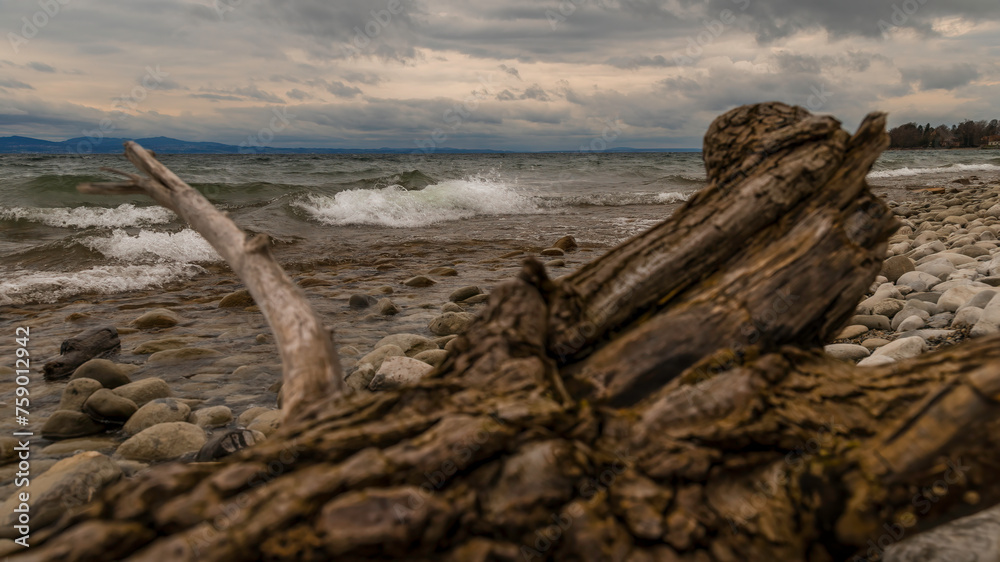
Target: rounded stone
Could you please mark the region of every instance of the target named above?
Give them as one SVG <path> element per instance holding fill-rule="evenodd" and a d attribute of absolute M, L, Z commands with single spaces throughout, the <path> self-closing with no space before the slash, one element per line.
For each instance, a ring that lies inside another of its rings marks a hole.
<path fill-rule="evenodd" d="M 125 424 L 124 429 L 128 435 L 135 435 L 153 426 L 174 422 L 186 422 L 191 412 L 190 407 L 174 398 L 160 398 L 143 405 Z"/>
<path fill-rule="evenodd" d="M 823 347 L 826 354 L 837 359 L 848 361 L 856 361 L 864 358 L 870 356 L 870 351 L 866 348 L 860 345 L 852 344 L 830 344 Z"/>
<path fill-rule="evenodd" d="M 422 352 L 413 356 L 413 358 L 426 363 L 434 367 L 441 365 L 447 357 L 449 353 L 447 350 L 435 349 Z"/>
<path fill-rule="evenodd" d="M 111 425 L 122 425 L 139 409 L 134 402 L 118 395 L 110 390 L 102 388 L 90 395 L 83 405 L 83 412 L 100 423 Z"/>
<path fill-rule="evenodd" d="M 483 293 L 483 291 L 477 286 L 467 286 L 456 290 L 449 295 L 449 301 L 454 302 L 459 302 Z"/>
<path fill-rule="evenodd" d="M 905 256 L 893 256 L 882 263 L 882 274 L 885 278 L 894 283 L 904 274 L 915 270 L 916 266 L 911 259 Z"/>
<path fill-rule="evenodd" d="M 172 393 L 166 382 L 159 378 L 151 377 L 121 386 L 114 389 L 115 393 L 134 402 L 140 408 L 150 402 L 157 399 L 170 397 Z"/>
<path fill-rule="evenodd" d="M 233 415 L 231 409 L 223 405 L 194 410 L 188 417 L 188 422 L 203 428 L 213 428 L 225 426 L 233 420 Z"/>
<path fill-rule="evenodd" d="M 398 314 L 400 311 L 399 307 L 388 298 L 384 298 L 377 301 L 377 307 L 379 314 L 385 316 L 390 316 Z"/>
<path fill-rule="evenodd" d="M 404 355 L 411 357 L 428 350 L 435 350 L 439 349 L 438 345 L 433 341 L 425 337 L 415 334 L 393 334 L 385 337 L 375 344 L 374 349 L 378 349 L 388 345 L 396 346 L 402 350 Z"/>
<path fill-rule="evenodd" d="M 353 309 L 360 309 L 367 308 L 377 303 L 378 299 L 368 295 L 360 294 L 352 294 L 349 298 L 349 307 Z"/>
<path fill-rule="evenodd" d="M 578 245 L 576 241 L 573 236 L 569 235 L 562 237 L 553 244 L 552 247 L 560 249 L 566 252 L 572 251 L 577 249 Z"/>
<path fill-rule="evenodd" d="M 271 410 L 258 415 L 247 427 L 247 429 L 259 432 L 266 436 L 270 436 L 280 428 L 281 420 L 281 410 Z"/>
<path fill-rule="evenodd" d="M 104 431 L 106 426 L 94 420 L 89 416 L 81 412 L 65 410 L 57 410 L 44 422 L 41 432 L 43 437 L 50 440 L 60 440 L 93 435 Z"/>
<path fill-rule="evenodd" d="M 63 392 L 57 409 L 61 410 L 82 411 L 84 404 L 91 394 L 104 387 L 99 381 L 88 378 L 79 378 L 70 380 Z"/>
<path fill-rule="evenodd" d="M 123 366 L 112 362 L 106 359 L 95 358 L 86 362 L 76 369 L 70 379 L 71 380 L 86 378 L 98 381 L 104 388 L 113 389 L 131 382 L 127 373 L 128 369 Z"/>
<path fill-rule="evenodd" d="M 414 384 L 427 374 L 433 370 L 432 366 L 422 361 L 408 357 L 390 357 L 384 362 L 369 384 L 369 390 L 375 391 L 396 389 Z"/>
<path fill-rule="evenodd" d="M 549 248 L 543 249 L 540 253 L 540 255 L 544 256 L 561 257 L 565 255 L 565 253 L 562 249 L 556 248 Z"/>
<path fill-rule="evenodd" d="M 442 306 L 441 311 L 444 312 L 464 312 L 464 309 L 459 305 L 455 303 L 449 302 Z"/>
<path fill-rule="evenodd" d="M 218 359 L 224 356 L 221 352 L 209 348 L 193 347 L 182 348 L 166 350 L 154 353 L 147 358 L 147 363 L 175 364 L 190 361 Z"/>
<path fill-rule="evenodd" d="M 259 406 L 249 408 L 238 416 L 237 422 L 240 427 L 245 427 L 257 417 L 267 411 L 271 411 L 271 408 Z"/>
<path fill-rule="evenodd" d="M 248 290 L 244 289 L 241 289 L 227 295 L 218 303 L 218 308 L 244 308 L 255 305 L 255 303 Z"/>
<path fill-rule="evenodd" d="M 417 288 L 428 287 L 437 283 L 426 276 L 416 276 L 411 278 L 404 281 L 404 285 Z"/>
<path fill-rule="evenodd" d="M 147 312 L 135 319 L 131 324 L 140 329 L 146 329 L 167 328 L 177 325 L 180 321 L 180 317 L 174 312 L 164 308 L 158 308 Z"/>
<path fill-rule="evenodd" d="M 392 356 L 404 356 L 405 354 L 403 350 L 398 346 L 393 344 L 386 344 L 373 350 L 358 361 L 359 364 L 370 364 L 377 370 L 385 359 Z"/>
<path fill-rule="evenodd" d="M 476 318 L 474 314 L 468 313 L 455 313 L 449 312 L 441 315 L 433 319 L 429 324 L 429 330 L 434 334 L 438 336 L 443 336 L 462 333 L 473 323 Z"/>
<path fill-rule="evenodd" d="M 134 435 L 119 446 L 116 455 L 126 459 L 148 462 L 175 459 L 188 453 L 197 452 L 205 445 L 207 438 L 203 429 L 193 424 L 182 422 L 169 422 L 159 424 L 149 427 Z"/>

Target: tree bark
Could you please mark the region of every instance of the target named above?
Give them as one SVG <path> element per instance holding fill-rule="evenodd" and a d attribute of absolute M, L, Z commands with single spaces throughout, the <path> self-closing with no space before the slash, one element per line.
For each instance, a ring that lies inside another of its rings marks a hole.
<path fill-rule="evenodd" d="M 129 558 L 136 560 L 435 560 L 726 561 L 772 559 L 842 560 L 907 536 L 1000 501 L 1000 489 L 990 481 L 1000 462 L 997 400 L 1000 396 L 1000 338 L 986 338 L 893 365 L 864 369 L 828 358 L 814 348 L 842 325 L 878 271 L 894 221 L 863 178 L 886 143 L 883 115 L 871 115 L 852 137 L 832 119 L 776 103 L 738 108 L 717 119 L 705 139 L 709 185 L 670 218 L 560 282 L 549 281 L 541 264 L 529 259 L 518 278 L 495 289 L 482 316 L 456 343 L 454 353 L 433 373 L 411 388 L 363 396 L 338 394 L 311 405 L 270 440 L 215 463 L 166 464 L 106 490 L 85 508 L 36 533 L 36 545 L 16 560 L 80 560 Z"/>
<path fill-rule="evenodd" d="M 282 269 L 270 253 L 270 240 L 264 233 L 251 238 L 198 192 L 155 159 L 153 155 L 134 142 L 125 142 L 125 155 L 146 177 L 109 170 L 129 178 L 128 182 L 87 184 L 79 186 L 80 192 L 98 194 L 119 194 L 142 193 L 176 213 L 207 240 L 243 281 L 254 300 L 259 305 L 273 332 L 283 365 L 283 420 L 289 423 L 308 405 L 326 397 L 331 397 L 346 391 L 341 368 L 330 333 L 308 303 L 305 296 Z"/>

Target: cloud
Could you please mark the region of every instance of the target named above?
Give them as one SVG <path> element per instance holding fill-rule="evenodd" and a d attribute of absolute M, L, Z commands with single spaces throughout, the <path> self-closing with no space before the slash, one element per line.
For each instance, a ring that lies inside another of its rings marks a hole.
<path fill-rule="evenodd" d="M 975 65 L 968 63 L 960 63 L 945 67 L 922 66 L 917 68 L 906 68 L 900 69 L 903 81 L 907 83 L 917 83 L 921 90 L 932 90 L 936 89 L 951 90 L 967 85 L 981 76 Z"/>
<path fill-rule="evenodd" d="M 47 64 L 39 62 L 29 62 L 26 66 L 34 70 L 41 72 L 52 73 L 56 72 L 55 68 Z"/>
<path fill-rule="evenodd" d="M 521 81 L 521 77 L 517 68 L 509 67 L 504 64 L 498 66 L 503 71 Z"/>
<path fill-rule="evenodd" d="M 286 96 L 291 99 L 299 101 L 314 99 L 312 95 L 308 94 L 308 93 L 296 88 L 286 92 Z"/>
<path fill-rule="evenodd" d="M 660 67 L 664 68 L 669 67 L 676 66 L 676 62 L 667 59 L 661 55 L 656 55 L 651 57 L 643 55 L 636 55 L 632 56 L 624 56 L 612 57 L 605 60 L 605 64 L 619 68 L 633 70 L 643 67 Z"/>
<path fill-rule="evenodd" d="M 6 79 L 0 78 L 0 87 L 4 88 L 17 89 L 34 89 L 31 85 L 14 79 Z"/>

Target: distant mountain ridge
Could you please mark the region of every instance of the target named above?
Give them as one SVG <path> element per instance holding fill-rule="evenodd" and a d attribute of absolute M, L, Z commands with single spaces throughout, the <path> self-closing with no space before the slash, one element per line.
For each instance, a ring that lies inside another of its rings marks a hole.
<path fill-rule="evenodd" d="M 120 154 L 125 141 L 134 140 L 144 147 L 160 154 L 409 154 L 413 153 L 422 154 L 421 150 L 414 148 L 395 148 L 385 147 L 374 149 L 342 148 L 285 148 L 229 145 L 220 143 L 187 141 L 165 137 L 158 137 L 138 139 L 112 138 L 95 139 L 83 137 L 56 142 L 20 136 L 0 137 L 0 154 L 64 154 L 71 155 L 94 154 Z M 576 151 L 522 151 L 483 149 L 464 149 L 441 147 L 426 154 L 495 154 L 525 152 L 536 152 L 551 153 Z M 600 152 L 695 152 L 700 149 L 640 149 L 624 147 L 616 147 Z"/>

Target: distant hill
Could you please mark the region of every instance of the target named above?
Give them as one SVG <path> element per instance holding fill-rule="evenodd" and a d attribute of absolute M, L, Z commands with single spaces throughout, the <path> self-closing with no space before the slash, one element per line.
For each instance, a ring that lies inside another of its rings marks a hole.
<path fill-rule="evenodd" d="M 250 147 L 208 142 L 195 142 L 163 137 L 137 139 L 105 138 L 99 141 L 83 137 L 57 142 L 48 141 L 19 136 L 0 137 L 0 154 L 118 154 L 122 152 L 122 145 L 127 140 L 135 140 L 145 148 L 160 154 L 411 154 L 418 150 L 414 148 L 393 148 L 385 147 L 372 149 L 297 148 Z M 512 151 L 485 149 L 461 149 L 446 147 L 434 149 L 433 154 L 483 154 L 514 153 L 519 151 Z M 617 147 L 602 152 L 693 152 L 699 149 L 641 149 Z M 575 151 L 543 151 L 554 153 Z"/>

